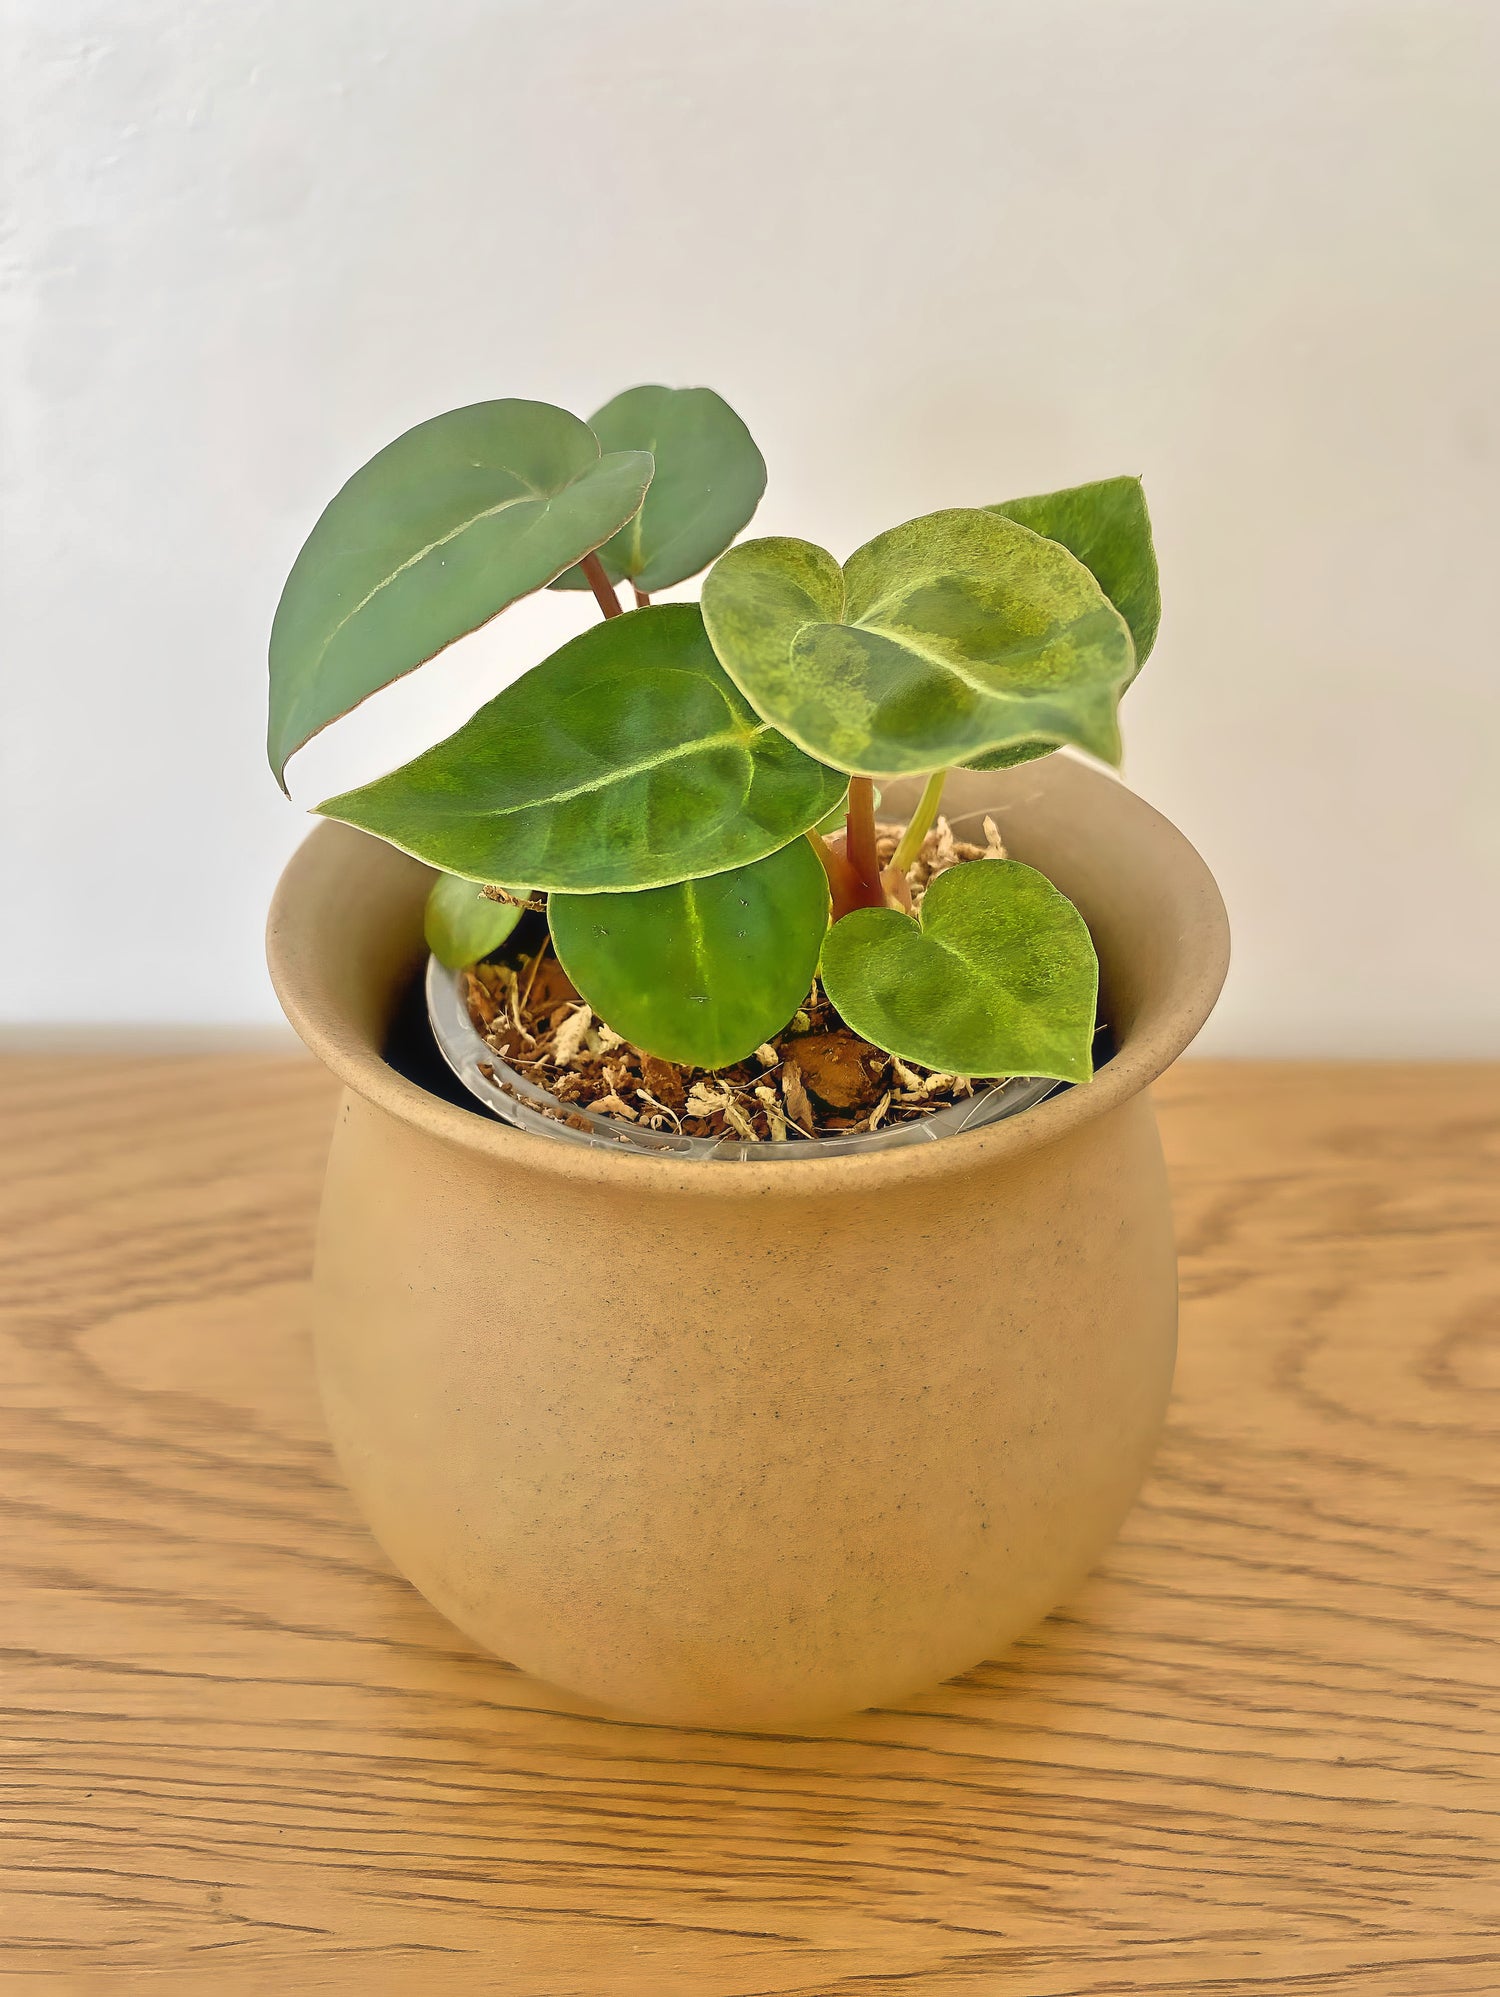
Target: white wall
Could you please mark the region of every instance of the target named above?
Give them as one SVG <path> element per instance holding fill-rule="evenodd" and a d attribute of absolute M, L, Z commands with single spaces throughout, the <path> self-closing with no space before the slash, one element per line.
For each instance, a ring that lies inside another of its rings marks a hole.
<path fill-rule="evenodd" d="M 1129 781 L 1181 823 L 1219 872 L 1237 929 L 1237 968 L 1206 1046 L 1238 1053 L 1500 1053 L 1495 903 L 1500 697 L 1494 638 L 1500 10 L 1489 0 L 290 0 L 286 0 L 9 0 L 5 334 L 5 850 L 16 867 L 4 918 L 3 1016 L 14 1021 L 259 1023 L 274 1017 L 259 938 L 273 876 L 306 824 L 279 796 L 262 760 L 264 642 L 283 573 L 325 498 L 370 451 L 425 414 L 499 393 L 591 406 L 639 379 L 712 383 L 742 409 L 772 466 L 763 529 L 800 532 L 841 552 L 900 517 L 1126 470 L 1144 472 L 1157 520 L 1168 606 L 1161 645 L 1126 707 Z M 406 756 L 589 613 L 585 599 L 550 598 L 464 645 L 305 753 L 294 780 L 302 804 Z"/>

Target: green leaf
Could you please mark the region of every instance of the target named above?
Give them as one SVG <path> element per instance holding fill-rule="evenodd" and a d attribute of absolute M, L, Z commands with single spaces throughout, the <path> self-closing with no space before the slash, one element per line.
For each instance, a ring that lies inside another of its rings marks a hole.
<path fill-rule="evenodd" d="M 988 771 L 1012 768 L 1054 753 L 1060 745 L 1050 741 L 1028 741 L 971 758 L 963 767 L 979 771 Z"/>
<path fill-rule="evenodd" d="M 1065 547 L 1084 564 L 1129 625 L 1135 650 L 1135 677 L 1154 644 L 1160 619 L 1159 579 L 1148 512 L 1140 480 L 1121 477 L 996 505 L 986 510 L 1010 518 Z M 969 759 L 966 767 L 978 770 L 1006 769 L 1054 752 L 1057 743 L 1034 741 Z"/>
<path fill-rule="evenodd" d="M 845 778 L 807 757 L 753 712 L 719 665 L 694 604 L 673 604 L 637 611 L 591 627 L 486 704 L 454 735 L 387 776 L 318 806 L 320 813 L 358 826 L 447 871 L 481 881 L 527 881 L 547 891 L 613 891 L 669 884 L 747 864 L 786 844 L 824 816 L 844 792 Z"/>
<path fill-rule="evenodd" d="M 1124 617 L 1132 635 L 1137 673 L 1152 651 L 1160 620 L 1159 576 L 1145 496 L 1140 479 L 1123 476 L 999 504 L 986 510 L 1011 519 L 1066 548 L 1089 569 L 1105 594 Z"/>
<path fill-rule="evenodd" d="M 1042 874 L 1019 862 L 982 860 L 953 866 L 931 881 L 917 920 L 891 909 L 858 909 L 834 925 L 823 946 L 822 980 L 829 999 L 854 1031 L 903 1059 L 956 1074 L 1044 1076 L 1080 1083 L 1090 1077 L 1098 975 L 1093 944 L 1081 914 Z"/>
<path fill-rule="evenodd" d="M 807 841 L 800 838 L 752 865 L 641 893 L 551 896 L 548 907 L 554 946 L 567 974 L 597 1013 L 616 1031 L 648 1052 L 685 1064 L 715 1069 L 740 1060 L 781 1029 L 808 997 L 827 927 L 829 900 L 824 872 Z"/>
<path fill-rule="evenodd" d="M 610 401 L 589 420 L 605 452 L 644 451 L 652 454 L 656 468 L 645 502 L 635 517 L 598 552 L 612 583 L 627 579 L 646 592 L 668 588 L 699 572 L 728 546 L 755 513 L 766 484 L 766 463 L 741 419 L 719 395 L 705 388 L 674 389 L 652 385 L 630 389 Z M 580 568 L 571 568 L 552 585 L 557 589 L 590 587 Z"/>
<path fill-rule="evenodd" d="M 909 521 L 860 548 L 842 570 L 828 553 L 806 542 L 777 538 L 746 542 L 722 555 L 704 582 L 702 607 L 710 637 L 723 665 L 758 711 L 818 760 L 857 774 L 883 776 L 928 771 L 1036 740 L 1075 743 L 1111 763 L 1119 760 L 1116 703 L 1134 668 L 1129 631 L 1088 570 L 1063 547 L 984 509 L 952 509 Z"/>
<path fill-rule="evenodd" d="M 354 475 L 325 509 L 297 558 L 278 606 L 271 639 L 268 756 L 281 784 L 289 757 L 323 727 L 601 546 L 639 510 L 653 471 L 649 453 L 628 451 L 603 455 L 589 426 L 559 408 L 530 401 L 500 399 L 448 412 L 405 432 Z"/>
<path fill-rule="evenodd" d="M 457 969 L 478 962 L 502 944 L 519 922 L 529 887 L 510 890 L 518 899 L 510 904 L 485 897 L 481 884 L 449 873 L 440 873 L 432 884 L 424 911 L 424 935 L 427 946 L 446 968 Z"/>

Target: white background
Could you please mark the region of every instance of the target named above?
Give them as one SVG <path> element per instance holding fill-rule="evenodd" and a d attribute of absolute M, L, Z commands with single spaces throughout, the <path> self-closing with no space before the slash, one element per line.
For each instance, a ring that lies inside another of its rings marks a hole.
<path fill-rule="evenodd" d="M 746 417 L 772 468 L 759 528 L 805 535 L 841 553 L 901 517 L 1126 471 L 1144 473 L 1157 524 L 1168 606 L 1160 647 L 1126 705 L 1127 779 L 1180 823 L 1218 872 L 1236 929 L 1237 967 L 1204 1046 L 1240 1054 L 1498 1054 L 1496 517 L 1500 9 L 1488 0 L 246 0 L 8 0 L 4 305 L 4 1017 L 12 1022 L 249 1025 L 275 1018 L 259 948 L 273 877 L 307 822 L 278 795 L 262 759 L 264 643 L 283 574 L 322 503 L 357 464 L 411 422 L 464 401 L 519 393 L 588 410 L 638 380 L 715 385 Z M 293 766 L 300 805 L 413 754 L 589 614 L 587 599 L 550 597 L 522 609 L 378 700 Z"/>

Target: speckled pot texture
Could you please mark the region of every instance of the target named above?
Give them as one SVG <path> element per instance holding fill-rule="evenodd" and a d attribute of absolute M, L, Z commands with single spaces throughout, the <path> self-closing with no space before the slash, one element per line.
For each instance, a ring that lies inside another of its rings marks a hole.
<path fill-rule="evenodd" d="M 954 776 L 949 812 L 993 811 L 1013 855 L 1045 870 L 1085 912 L 1102 958 L 1104 1010 L 1119 1050 L 1091 1082 L 987 1129 L 864 1157 L 711 1164 L 588 1149 L 529 1135 L 436 1099 L 387 1066 L 381 1052 L 398 997 L 419 968 L 426 869 L 363 834 L 330 822 L 290 862 L 271 915 L 270 963 L 284 1007 L 303 1039 L 344 1083 L 324 1195 L 315 1273 L 315 1335 L 327 1419 L 343 1471 L 380 1544 L 433 1605 L 498 1656 L 603 1706 L 674 1723 L 785 1729 L 901 1698 L 993 1656 L 1068 1596 L 1113 1537 L 1145 1474 L 1170 1390 L 1176 1333 L 1176 1271 L 1167 1189 L 1147 1087 L 1192 1039 L 1214 1003 L 1228 962 L 1225 912 L 1205 865 L 1168 823 L 1111 779 L 1059 755 L 1008 773 Z"/>

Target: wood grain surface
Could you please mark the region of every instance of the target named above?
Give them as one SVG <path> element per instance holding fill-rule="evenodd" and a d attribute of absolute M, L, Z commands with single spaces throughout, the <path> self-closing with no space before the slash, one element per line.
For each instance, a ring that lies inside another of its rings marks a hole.
<path fill-rule="evenodd" d="M 1026 1645 L 917 1702 L 797 1738 L 682 1731 L 604 1719 L 478 1653 L 393 1574 L 354 1516 L 322 1440 L 304 1328 L 305 1280 L 332 1090 L 315 1068 L 289 1056 L 6 1060 L 0 1067 L 3 1144 L 3 1855 L 0 1859 L 0 1991 L 218 1992 L 794 1997 L 1304 1993 L 1389 1997 L 1500 1992 L 1497 1489 L 1500 1485 L 1500 1071 L 1478 1068 L 1185 1065 L 1159 1091 L 1182 1237 L 1184 1308 L 1178 1391 L 1156 1474 L 1105 1567 Z"/>

